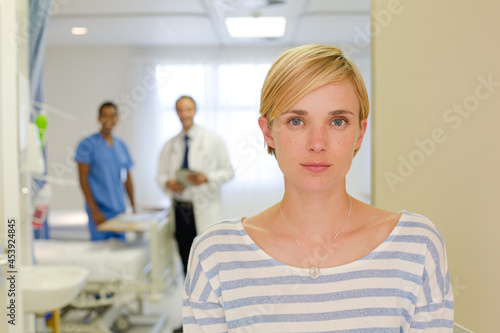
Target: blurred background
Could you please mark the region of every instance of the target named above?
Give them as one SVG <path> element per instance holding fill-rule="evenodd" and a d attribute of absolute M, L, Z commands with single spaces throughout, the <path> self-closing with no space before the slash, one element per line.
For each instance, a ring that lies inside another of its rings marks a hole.
<path fill-rule="evenodd" d="M 270 65 L 283 50 L 291 46 L 314 42 L 351 46 L 345 49 L 361 68 L 369 89 L 371 81 L 370 71 L 369 0 L 345 1 L 256 1 L 214 0 L 83 1 L 73 0 L 59 6 L 49 23 L 45 64 L 45 92 L 46 104 L 71 116 L 71 120 L 49 113 L 50 128 L 58 128 L 47 132 L 49 175 L 58 177 L 62 184 L 54 187 L 52 208 L 56 210 L 82 209 L 82 198 L 79 188 L 64 181 L 77 179 L 71 157 L 78 141 L 87 134 L 97 129 L 96 110 L 101 101 L 109 99 L 116 101 L 122 114 L 116 133 L 128 143 L 135 162 L 133 173 L 138 203 L 146 205 L 168 205 L 166 197 L 155 181 L 158 155 L 164 143 L 182 129 L 173 106 L 179 95 L 192 95 L 197 102 L 199 111 L 194 122 L 220 134 L 225 141 L 236 172 L 234 179 L 223 187 L 223 218 L 253 215 L 281 198 L 283 181 L 274 158 L 267 155 L 257 122 L 261 87 Z M 351 195 L 370 202 L 370 134 L 355 160 L 349 183 Z M 235 19 L 244 21 L 232 31 L 226 24 Z M 70 32 L 76 28 L 88 31 L 83 35 L 75 35 Z M 277 22 L 260 23 L 264 19 L 276 19 Z M 353 45 L 357 38 L 360 44 Z"/>
<path fill-rule="evenodd" d="M 331 0 L 100 0 L 52 0 L 45 19 L 30 17 L 28 1 L 0 0 L 1 17 L 0 85 L 0 211 L 4 237 L 8 218 L 19 215 L 19 237 L 29 244 L 31 231 L 23 202 L 17 195 L 27 181 L 18 171 L 27 147 L 27 124 L 32 115 L 31 100 L 37 100 L 36 111 L 47 114 L 45 145 L 46 175 L 37 177 L 52 184 L 49 224 L 82 223 L 83 199 L 77 181 L 77 172 L 73 157 L 77 142 L 85 136 L 98 130 L 97 107 L 103 100 L 113 100 L 119 105 L 121 116 L 116 132 L 129 146 L 135 165 L 132 171 L 138 203 L 145 206 L 168 206 L 168 201 L 155 182 L 157 157 L 164 142 L 179 132 L 180 126 L 173 107 L 175 99 L 182 94 L 192 95 L 200 104 L 195 122 L 218 133 L 224 138 L 236 171 L 236 177 L 223 187 L 224 218 L 250 215 L 281 199 L 283 182 L 274 160 L 266 154 L 257 125 L 260 88 L 268 67 L 284 49 L 307 43 L 324 43 L 341 47 L 363 73 L 371 98 L 370 130 L 348 176 L 348 190 L 353 196 L 382 208 L 395 211 L 404 209 L 425 215 L 437 225 L 446 243 L 451 283 L 456 296 L 455 313 L 456 324 L 476 332 L 494 332 L 498 330 L 496 315 L 498 309 L 500 266 L 495 258 L 500 252 L 498 213 L 500 156 L 498 126 L 500 119 L 500 44 L 498 40 L 500 3 L 491 1 Z M 36 47 L 28 48 L 29 36 L 35 30 L 42 30 Z M 29 245 L 18 250 L 21 260 L 29 261 Z M 39 66 L 39 75 L 30 78 L 30 64 Z M 0 326 L 15 332 L 21 328 L 8 326 L 2 316 Z M 33 62 L 29 51 L 40 49 L 38 60 Z M 235 17 L 244 19 L 240 31 Z M 30 88 L 35 81 L 40 83 L 37 89 Z"/>

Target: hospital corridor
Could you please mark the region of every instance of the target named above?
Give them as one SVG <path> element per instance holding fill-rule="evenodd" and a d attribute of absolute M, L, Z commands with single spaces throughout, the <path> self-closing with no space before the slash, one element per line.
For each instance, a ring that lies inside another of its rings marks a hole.
<path fill-rule="evenodd" d="M 211 331 L 244 332 L 334 332 L 392 330 L 404 332 L 435 332 L 465 333 L 498 332 L 499 223 L 500 115 L 500 47 L 495 32 L 500 31 L 500 1 L 310 0 L 0 0 L 0 333 L 167 333 Z"/>

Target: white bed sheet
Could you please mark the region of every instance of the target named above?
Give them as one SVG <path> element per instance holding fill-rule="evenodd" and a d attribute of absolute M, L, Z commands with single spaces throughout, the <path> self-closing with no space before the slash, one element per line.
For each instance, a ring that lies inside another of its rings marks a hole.
<path fill-rule="evenodd" d="M 133 281 L 140 277 L 143 269 L 149 262 L 149 245 L 129 245 L 116 240 L 96 241 L 98 242 L 80 241 L 44 240 L 34 240 L 34 254 L 37 265 L 73 265 L 87 268 L 90 272 L 88 281 L 95 282 L 101 282 L 122 281 L 124 280 Z"/>

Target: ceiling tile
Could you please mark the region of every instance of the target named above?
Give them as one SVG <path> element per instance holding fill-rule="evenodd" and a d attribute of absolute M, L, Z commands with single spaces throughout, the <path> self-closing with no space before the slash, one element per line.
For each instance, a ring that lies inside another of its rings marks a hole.
<path fill-rule="evenodd" d="M 85 15 L 94 14 L 98 15 L 115 14 L 160 13 L 205 13 L 205 9 L 200 0 L 111 0 L 52 0 L 51 13 L 53 17 L 69 15 Z"/>
<path fill-rule="evenodd" d="M 339 13 L 349 11 L 356 11 L 369 12 L 370 8 L 370 0 L 309 0 L 307 11 L 312 12 L 327 12 L 327 11 Z"/>
<path fill-rule="evenodd" d="M 316 43 L 325 43 L 329 44 L 336 43 L 354 43 L 358 35 L 363 34 L 362 32 L 369 26 L 370 19 L 368 14 L 366 15 L 340 15 L 336 16 L 326 15 L 311 15 L 303 17 L 299 20 L 295 42 L 298 44 L 315 42 Z"/>
<path fill-rule="evenodd" d="M 123 17 L 76 19 L 56 19 L 52 20 L 47 42 L 51 45 L 103 44 L 140 45 L 215 45 L 219 42 L 209 19 L 205 17 L 158 16 L 156 17 Z M 89 34 L 82 36 L 73 36 L 70 32 L 71 26 L 86 26 Z"/>

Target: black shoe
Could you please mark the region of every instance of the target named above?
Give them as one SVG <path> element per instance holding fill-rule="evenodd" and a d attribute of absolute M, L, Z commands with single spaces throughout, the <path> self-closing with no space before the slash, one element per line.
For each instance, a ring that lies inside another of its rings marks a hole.
<path fill-rule="evenodd" d="M 173 332 L 176 333 L 183 333 L 183 327 L 181 326 L 179 327 L 174 329 Z"/>

